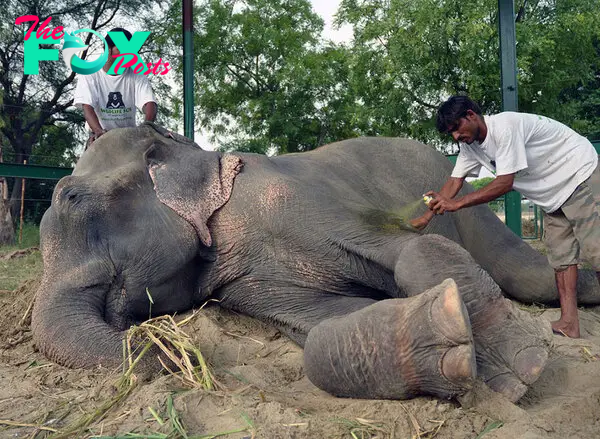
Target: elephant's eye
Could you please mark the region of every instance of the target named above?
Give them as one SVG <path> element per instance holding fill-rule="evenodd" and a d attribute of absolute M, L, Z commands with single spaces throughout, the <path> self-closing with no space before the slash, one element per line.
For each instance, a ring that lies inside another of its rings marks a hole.
<path fill-rule="evenodd" d="M 72 187 L 65 188 L 62 192 L 60 197 L 61 201 L 67 203 L 71 204 L 76 205 L 82 200 L 82 196 L 81 191 L 79 191 L 77 187 L 72 186 Z"/>

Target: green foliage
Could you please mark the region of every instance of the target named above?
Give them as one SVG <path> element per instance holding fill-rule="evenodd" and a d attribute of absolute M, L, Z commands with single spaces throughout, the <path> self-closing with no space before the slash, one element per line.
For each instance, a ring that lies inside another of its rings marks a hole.
<path fill-rule="evenodd" d="M 240 148 L 248 151 L 265 152 L 273 146 L 280 152 L 291 152 L 318 147 L 322 127 L 318 117 L 317 98 L 327 99 L 326 77 L 322 73 L 323 67 L 336 73 L 336 52 L 317 52 L 316 45 L 324 23 L 312 10 L 308 0 L 252 0 L 245 3 L 210 1 L 200 19 L 203 25 L 195 36 L 195 60 L 198 71 L 196 95 L 201 123 L 216 134 L 234 138 L 229 143 L 230 147 L 238 143 Z M 320 90 L 313 87 L 318 81 Z"/>
<path fill-rule="evenodd" d="M 212 133 L 212 140 L 220 143 L 222 149 L 264 153 L 270 151 L 281 153 L 308 150 L 339 139 L 357 136 L 355 99 L 348 82 L 350 51 L 343 46 L 321 44 L 320 37 L 323 27 L 323 20 L 312 11 L 310 2 L 306 0 L 253 0 L 242 3 L 233 1 L 207 0 L 195 12 L 195 34 L 194 38 L 196 113 L 202 127 Z M 181 25 L 176 19 L 176 5 L 167 15 L 168 34 L 176 38 L 181 32 Z M 156 42 L 164 48 L 169 47 L 171 41 L 166 37 Z"/>
<path fill-rule="evenodd" d="M 438 104 L 451 94 L 466 93 L 481 104 L 484 112 L 493 113 L 501 110 L 498 22 L 498 2 L 494 0 L 342 0 L 338 17 L 339 24 L 350 23 L 354 28 L 355 40 L 353 72 L 355 85 L 363 102 L 374 133 L 393 135 L 406 135 L 439 144 L 439 135 L 434 131 L 433 118 Z M 597 86 L 600 9 L 594 0 L 571 0 L 560 2 L 523 2 L 517 17 L 519 111 L 540 113 L 561 120 L 588 135 L 597 132 L 598 108 Z"/>
<path fill-rule="evenodd" d="M 495 179 L 492 177 L 483 177 L 485 178 L 480 178 L 469 182 L 476 191 L 484 187 Z M 492 201 L 487 204 L 493 212 L 499 212 L 504 211 L 504 198 L 503 196 L 500 198 Z"/>
<path fill-rule="evenodd" d="M 405 0 L 373 1 L 342 0 L 338 16 L 339 23 L 352 23 L 354 30 L 356 55 L 353 61 L 353 79 L 372 125 L 373 134 L 394 135 L 406 135 L 427 140 L 437 139 L 432 119 L 439 104 L 447 95 L 462 91 L 470 91 L 474 99 L 483 100 L 479 88 L 499 85 L 497 34 L 493 23 L 498 4 L 488 1 L 483 3 L 472 0 L 462 1 Z M 490 101 L 497 101 L 500 95 L 497 91 Z"/>
<path fill-rule="evenodd" d="M 336 45 L 322 40 L 322 20 L 313 13 L 307 0 L 254 0 L 243 2 L 232 0 L 205 0 L 196 5 L 194 53 L 197 122 L 226 150 L 281 153 L 307 150 L 337 140 L 362 135 L 385 136 L 407 136 L 427 142 L 448 153 L 454 147 L 435 132 L 434 117 L 439 104 L 453 93 L 468 93 L 488 114 L 501 111 L 498 17 L 497 0 L 342 0 L 336 23 L 353 25 L 354 41 L 346 45 Z M 564 122 L 587 136 L 600 137 L 599 45 L 600 37 L 600 11 L 595 0 L 566 0 L 562 2 L 523 2 L 517 5 L 518 74 L 520 111 L 541 113 Z M 175 51 L 181 47 L 180 0 L 166 13 L 165 31 L 155 39 L 159 48 Z M 174 114 L 181 114 L 181 100 L 173 98 Z"/>
<path fill-rule="evenodd" d="M 483 178 L 478 179 L 468 182 L 475 188 L 473 189 L 478 190 L 489 184 L 490 182 L 494 180 L 494 178 L 492 177 L 485 177 Z"/>

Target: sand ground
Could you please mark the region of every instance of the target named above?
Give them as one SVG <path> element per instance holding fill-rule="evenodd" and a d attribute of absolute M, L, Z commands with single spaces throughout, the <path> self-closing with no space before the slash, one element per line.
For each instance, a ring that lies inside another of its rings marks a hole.
<path fill-rule="evenodd" d="M 178 379 L 171 375 L 163 375 L 137 385 L 124 401 L 113 406 L 106 415 L 70 437 L 121 437 L 172 438 L 183 437 L 174 421 L 179 420 L 181 430 L 190 437 L 209 437 L 228 432 L 227 438 L 440 438 L 600 438 L 600 308 L 581 310 L 582 339 L 574 340 L 556 336 L 549 363 L 542 376 L 516 406 L 482 386 L 461 403 L 425 397 L 404 401 L 359 400 L 335 398 L 314 387 L 303 373 L 302 350 L 276 330 L 247 317 L 210 307 L 200 311 L 186 328 L 209 362 L 223 387 L 217 391 L 184 388 Z M 29 310 L 38 281 L 34 279 L 26 282 L 14 291 L 0 291 L 0 300 L 0 438 L 50 438 L 53 430 L 65 431 L 114 397 L 118 373 L 105 370 L 71 370 L 50 362 L 35 350 L 29 326 Z M 551 320 L 558 316 L 558 310 L 528 307 L 529 311 Z"/>

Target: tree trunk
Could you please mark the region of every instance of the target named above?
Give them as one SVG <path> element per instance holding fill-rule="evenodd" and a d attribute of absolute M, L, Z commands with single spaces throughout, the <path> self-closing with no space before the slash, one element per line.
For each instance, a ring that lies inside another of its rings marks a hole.
<path fill-rule="evenodd" d="M 21 196 L 22 178 L 15 178 L 12 187 L 11 195 L 8 201 L 10 213 L 12 217 L 16 219 L 19 218 L 21 202 Z"/>
<path fill-rule="evenodd" d="M 13 218 L 19 218 L 21 203 L 22 189 L 22 178 L 15 178 L 10 199 L 10 212 Z M 29 157 L 32 149 L 32 142 L 21 138 L 17 143 L 12 145 L 15 152 L 15 158 L 14 163 L 19 164 L 23 164 L 25 160 L 29 161 Z"/>
<path fill-rule="evenodd" d="M 9 204 L 8 200 L 0 199 L 0 246 L 10 245 L 14 245 L 14 240 L 15 232 L 13 226 L 12 217 L 10 211 Z"/>
<path fill-rule="evenodd" d="M 9 245 L 14 245 L 15 232 L 13 226 L 11 213 L 9 208 L 10 204 L 8 200 L 8 186 L 5 178 L 0 176 L 0 246 Z M 0 163 L 3 163 L 2 149 L 2 145 L 0 142 Z"/>

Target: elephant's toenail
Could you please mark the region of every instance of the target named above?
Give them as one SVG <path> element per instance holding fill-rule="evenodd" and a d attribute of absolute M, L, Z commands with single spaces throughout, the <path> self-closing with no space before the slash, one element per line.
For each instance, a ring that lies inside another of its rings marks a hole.
<path fill-rule="evenodd" d="M 537 380 L 543 369 L 548 359 L 548 351 L 544 347 L 533 346 L 524 349 L 517 353 L 515 357 L 514 370 L 522 381 L 527 384 L 531 384 Z"/>
<path fill-rule="evenodd" d="M 486 384 L 493 390 L 503 395 L 512 402 L 515 403 L 525 394 L 528 388 L 511 373 L 506 373 L 494 377 L 486 381 Z"/>
<path fill-rule="evenodd" d="M 444 337 L 457 344 L 471 343 L 471 334 L 469 318 L 456 284 L 453 280 L 446 280 L 441 285 L 443 290 L 431 305 L 431 317 L 433 323 Z"/>
<path fill-rule="evenodd" d="M 462 345 L 451 348 L 445 353 L 441 360 L 441 371 L 445 378 L 455 384 L 462 386 L 468 386 L 472 379 L 476 378 L 476 366 L 474 350 L 472 344 Z"/>

